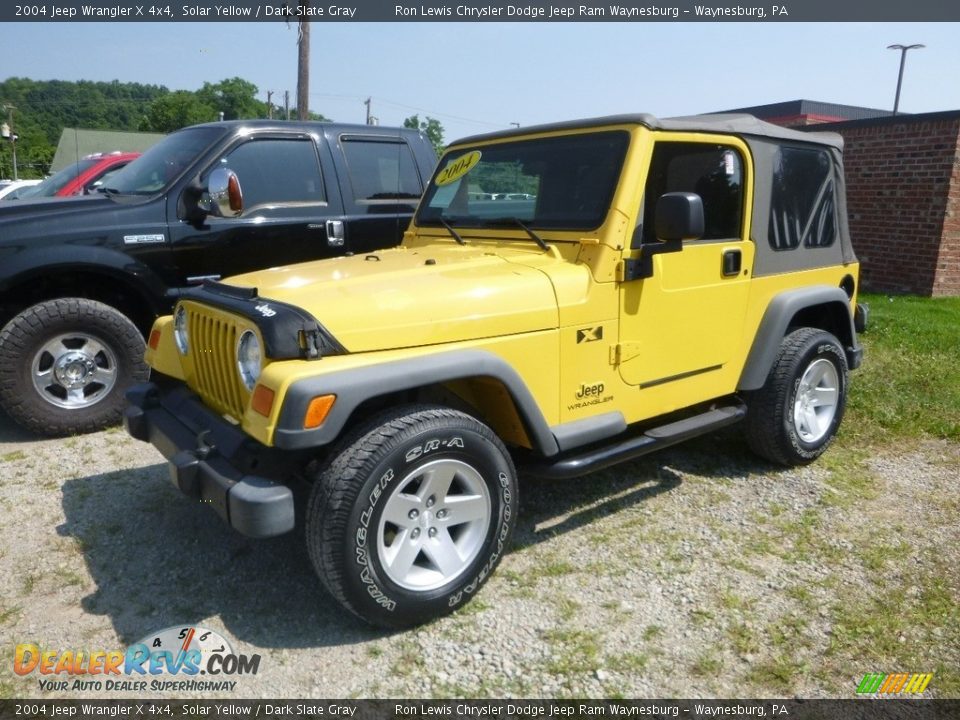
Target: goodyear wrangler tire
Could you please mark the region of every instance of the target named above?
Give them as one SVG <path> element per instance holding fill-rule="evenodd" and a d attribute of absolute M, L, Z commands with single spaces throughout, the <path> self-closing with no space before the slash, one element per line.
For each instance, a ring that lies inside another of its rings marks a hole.
<path fill-rule="evenodd" d="M 789 466 L 806 464 L 820 456 L 832 442 L 844 414 L 848 383 L 848 366 L 843 348 L 833 334 L 814 328 L 801 328 L 789 333 L 782 341 L 780 350 L 764 386 L 747 397 L 746 437 L 753 451 L 770 461 Z"/>
<path fill-rule="evenodd" d="M 412 406 L 373 419 L 347 438 L 315 476 L 306 514 L 306 543 L 313 566 L 328 591 L 346 608 L 370 623 L 395 629 L 416 625 L 452 612 L 473 597 L 502 558 L 510 540 L 517 513 L 516 470 L 502 442 L 487 426 L 465 413 L 440 407 Z"/>
<path fill-rule="evenodd" d="M 20 425 L 39 434 L 57 436 L 96 431 L 119 422 L 125 402 L 124 393 L 128 385 L 149 378 L 149 369 L 143 359 L 145 343 L 136 326 L 119 311 L 103 303 L 83 298 L 61 298 L 40 303 L 28 308 L 12 319 L 0 333 L 0 405 Z"/>

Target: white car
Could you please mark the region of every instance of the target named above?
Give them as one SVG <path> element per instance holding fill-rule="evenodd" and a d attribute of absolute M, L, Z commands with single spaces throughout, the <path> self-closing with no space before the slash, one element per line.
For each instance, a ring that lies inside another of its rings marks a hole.
<path fill-rule="evenodd" d="M 25 180 L 20 180 L 0 181 L 0 200 L 5 200 L 17 199 L 22 191 L 26 188 L 40 183 L 40 179 L 29 179 Z"/>

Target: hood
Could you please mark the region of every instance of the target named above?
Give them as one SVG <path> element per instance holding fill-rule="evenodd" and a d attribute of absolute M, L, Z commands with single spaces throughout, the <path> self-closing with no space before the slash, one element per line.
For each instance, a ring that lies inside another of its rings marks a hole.
<path fill-rule="evenodd" d="M 114 202 L 105 196 L 101 195 L 94 196 L 36 198 L 27 198 L 11 200 L 0 200 L 0 225 L 6 225 L 13 222 L 18 223 L 35 219 L 42 219 L 46 221 L 55 218 L 66 220 L 73 216 L 95 212 L 105 207 L 113 206 Z"/>
<path fill-rule="evenodd" d="M 265 270 L 229 278 L 229 284 L 257 288 L 260 297 L 294 305 L 311 313 L 350 353 L 456 342 L 557 328 L 558 312 L 552 284 L 542 271 L 510 262 L 510 250 L 498 250 L 496 254 L 476 248 L 452 246 L 414 249 L 399 248 L 358 256 L 336 258 Z"/>

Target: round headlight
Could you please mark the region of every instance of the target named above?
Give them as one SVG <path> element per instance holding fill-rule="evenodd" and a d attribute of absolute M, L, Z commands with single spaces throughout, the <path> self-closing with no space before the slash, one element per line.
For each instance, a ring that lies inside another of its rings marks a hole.
<path fill-rule="evenodd" d="M 261 352 L 259 340 L 253 330 L 247 330 L 242 333 L 237 346 L 237 367 L 242 382 L 248 390 L 252 391 L 260 375 L 261 369 Z"/>
<path fill-rule="evenodd" d="M 174 334 L 176 346 L 182 355 L 186 355 L 189 349 L 188 340 L 188 330 L 187 326 L 188 322 L 186 309 L 181 305 L 176 308 L 174 319 Z"/>

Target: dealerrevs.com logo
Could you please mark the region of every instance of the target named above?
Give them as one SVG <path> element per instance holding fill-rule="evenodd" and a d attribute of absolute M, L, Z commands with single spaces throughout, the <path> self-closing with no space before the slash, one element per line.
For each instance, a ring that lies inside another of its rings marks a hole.
<path fill-rule="evenodd" d="M 48 691 L 103 691 L 124 692 L 159 691 L 180 692 L 203 691 L 234 691 L 238 682 L 233 677 L 258 674 L 261 658 L 260 654 L 248 655 L 235 653 L 227 640 L 217 631 L 195 626 L 173 626 L 147 636 L 123 650 L 45 649 L 30 643 L 17 644 L 14 656 L 14 672 L 22 677 L 37 673 L 40 690 Z"/>

